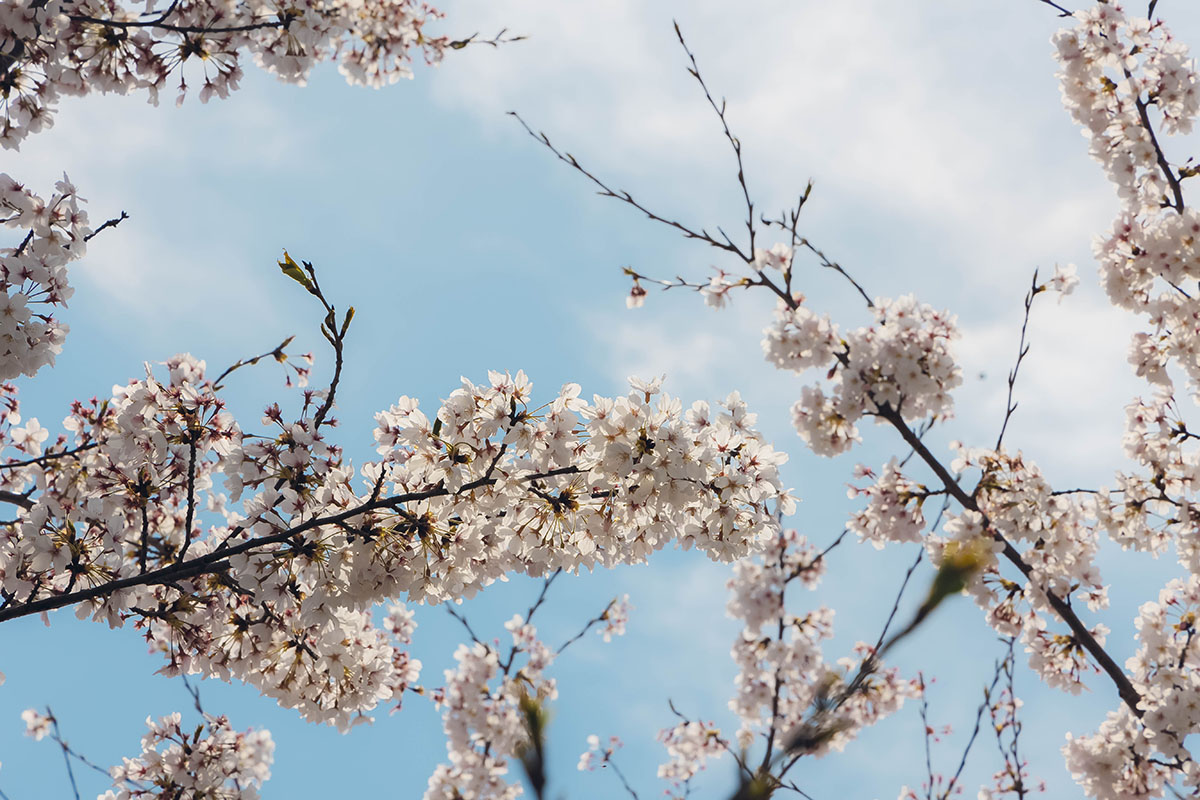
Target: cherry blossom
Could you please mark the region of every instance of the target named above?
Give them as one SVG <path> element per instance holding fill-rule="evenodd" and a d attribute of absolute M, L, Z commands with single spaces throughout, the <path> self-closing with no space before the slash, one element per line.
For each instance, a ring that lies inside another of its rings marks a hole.
<path fill-rule="evenodd" d="M 4 111 L 0 145 L 13 149 L 26 137 L 52 125 L 59 97 L 96 93 L 145 91 L 150 101 L 157 104 L 160 91 L 174 86 L 181 103 L 190 88 L 197 87 L 202 103 L 214 96 L 223 98 L 239 86 L 245 56 L 281 80 L 303 84 L 316 63 L 334 59 L 349 83 L 378 86 L 411 76 L 414 59 L 437 63 L 452 43 L 448 37 L 426 35 L 424 26 L 442 16 L 435 8 L 415 0 L 313 0 L 287 5 L 211 0 L 184 0 L 167 4 L 154 0 L 139 4 L 94 0 L 15 0 L 0 6 L 0 101 Z"/>

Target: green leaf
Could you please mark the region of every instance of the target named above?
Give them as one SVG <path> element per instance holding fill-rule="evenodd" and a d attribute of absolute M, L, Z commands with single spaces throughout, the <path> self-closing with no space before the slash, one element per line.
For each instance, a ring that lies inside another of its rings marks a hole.
<path fill-rule="evenodd" d="M 314 287 L 309 277 L 284 249 L 284 259 L 277 262 L 283 274 L 291 278 L 295 281 L 303 286 L 309 293 L 314 293 Z"/>

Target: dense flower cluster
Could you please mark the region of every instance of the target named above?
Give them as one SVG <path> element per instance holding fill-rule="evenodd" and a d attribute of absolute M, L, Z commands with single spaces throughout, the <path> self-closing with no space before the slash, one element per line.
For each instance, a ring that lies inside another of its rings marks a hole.
<path fill-rule="evenodd" d="M 1127 17 L 1118 3 L 1101 1 L 1092 8 L 1076 13 L 1077 25 L 1054 36 L 1064 104 L 1089 139 L 1093 158 L 1100 162 L 1131 214 L 1157 214 L 1170 192 L 1158 165 L 1153 131 L 1143 123 L 1143 107 L 1152 103 L 1161 115 L 1160 129 L 1166 134 L 1189 133 L 1200 105 L 1194 68 L 1185 46 L 1171 36 L 1162 21 Z"/>
<path fill-rule="evenodd" d="M 32 376 L 44 365 L 53 364 L 68 330 L 53 314 L 56 308 L 63 308 L 74 291 L 68 284 L 66 265 L 86 254 L 86 238 L 91 232 L 75 188 L 65 176 L 55 187 L 55 193 L 46 201 L 5 174 L 0 173 L 0 225 L 20 232 L 16 246 L 0 248 L 0 380 L 10 380 L 20 375 Z"/>
<path fill-rule="evenodd" d="M 260 787 L 270 776 L 274 745 L 269 732 L 263 730 L 240 733 L 234 731 L 225 716 L 206 716 L 204 724 L 189 732 L 183 729 L 179 712 L 157 720 L 147 719 L 149 731 L 142 739 L 142 753 L 134 758 L 124 758 L 124 764 L 110 769 L 115 788 L 101 795 L 97 800 L 150 800 L 157 798 L 176 800 L 258 800 Z"/>
<path fill-rule="evenodd" d="M 214 0 L 155 0 L 134 4 L 111 0 L 12 0 L 0 6 L 0 105 L 4 112 L 0 145 L 14 149 L 25 137 L 51 125 L 58 97 L 103 92 L 147 91 L 151 101 L 174 79 L 181 102 L 190 85 L 198 85 L 201 101 L 237 90 L 245 55 L 282 80 L 302 83 L 317 62 L 336 58 L 342 73 L 353 83 L 376 86 L 410 76 L 415 54 L 436 63 L 450 43 L 446 37 L 427 37 L 422 29 L 441 14 L 420 0 L 308 0 L 288 4 Z"/>
<path fill-rule="evenodd" d="M 845 452 L 860 438 L 855 424 L 860 418 L 891 408 L 908 421 L 950 416 L 954 405 L 950 392 L 961 383 L 961 372 L 952 355 L 951 344 L 958 336 L 954 318 L 908 296 L 894 300 L 877 299 L 872 307 L 875 323 L 840 335 L 827 317 L 818 317 L 799 305 L 793 308 L 784 305 L 777 311 L 775 324 L 766 330 L 763 346 L 768 360 L 781 368 L 796 371 L 824 367 L 834 362 L 831 395 L 817 386 L 806 386 L 792 411 L 794 425 L 805 443 L 817 454 L 830 456 Z"/>
<path fill-rule="evenodd" d="M 489 385 L 465 384 L 449 396 L 432 421 L 408 397 L 377 417 L 376 437 L 382 465 L 366 469 L 399 497 L 441 486 L 448 492 L 407 505 L 393 534 L 406 534 L 404 547 L 384 536 L 376 563 L 364 562 L 347 585 L 388 595 L 403 591 L 413 598 L 439 601 L 468 594 L 509 571 L 540 576 L 554 570 L 641 562 L 671 541 L 700 550 L 725 562 L 758 550 L 776 529 L 769 502 L 790 510 L 791 501 L 781 489 L 777 468 L 786 458 L 764 442 L 753 428 L 755 417 L 735 392 L 718 409 L 698 401 L 685 414 L 679 401 L 660 393 L 659 381 L 635 382 L 627 397 L 581 400 L 577 384 L 565 385 L 556 399 L 536 413 L 528 407 L 531 387 L 522 372 L 515 377 L 492 372 Z"/>
<path fill-rule="evenodd" d="M 235 732 L 225 716 L 203 715 L 203 723 L 185 730 L 179 712 L 157 719 L 147 718 L 148 733 L 142 737 L 140 756 L 123 759 L 123 765 L 112 767 L 109 772 L 114 788 L 100 795 L 97 800 L 259 800 L 258 790 L 269 777 L 274 751 L 273 739 L 267 730 Z M 81 758 L 59 736 L 56 717 L 27 708 L 21 715 L 26 724 L 26 734 L 35 740 L 51 737 L 62 749 L 66 759 Z"/>
<path fill-rule="evenodd" d="M 851 487 L 847 492 L 851 499 L 861 496 L 867 497 L 867 507 L 851 516 L 846 527 L 857 534 L 861 541 L 869 541 L 877 549 L 881 549 L 889 542 L 918 542 L 922 540 L 925 521 L 922 510 L 923 488 L 903 475 L 895 458 L 887 463 L 877 477 L 873 471 L 860 465 L 855 471 L 858 478 L 876 478 L 874 483 L 864 487 Z"/>
<path fill-rule="evenodd" d="M 152 371 L 101 401 L 74 404 L 55 442 L 36 419 L 22 420 L 13 386 L 0 384 L 0 500 L 15 510 L 0 527 L 0 620 L 61 604 L 114 626 L 132 622 L 168 663 L 165 671 L 243 680 L 309 719 L 349 728 L 374 709 L 416 690 L 421 664 L 408 653 L 415 626 L 412 610 L 393 603 L 381 625 L 373 617 L 380 602 L 456 602 L 514 574 L 537 576 L 641 562 L 671 543 L 735 565 L 728 611 L 744 625 L 733 646 L 737 750 L 765 749 L 758 780 L 783 781 L 780 756 L 825 755 L 921 693 L 921 685 L 879 665 L 885 637 L 830 665 L 821 646 L 832 634 L 832 609 L 789 613 L 785 593 L 792 581 L 816 587 L 825 557 L 778 521 L 794 504 L 777 473 L 785 458 L 762 440 L 741 396 L 685 407 L 653 381 L 633 380 L 628 396 L 585 400 L 574 383 L 538 407 L 525 374 L 491 373 L 482 385 L 465 380 L 429 415 L 408 396 L 376 416 L 377 459 L 354 469 L 327 437 L 334 391 L 307 391 L 295 419 L 272 405 L 263 416 L 266 433 L 248 434 L 228 412 L 202 361 L 176 355 L 164 381 Z M 789 372 L 823 371 L 824 381 L 804 386 L 792 410 L 794 426 L 813 453 L 834 457 L 858 442 L 863 418 L 890 423 L 942 482 L 934 491 L 905 474 L 907 460 L 857 470 L 850 496 L 866 500 L 847 525 L 863 542 L 922 544 L 938 572 L 914 625 L 946 596 L 965 588 L 998 633 L 1024 645 L 1032 670 L 1048 685 L 1079 693 L 1087 673 L 1105 668 L 1125 702 L 1091 735 L 1067 737 L 1066 765 L 1090 797 L 1120 799 L 1160 797 L 1169 785 L 1200 789 L 1200 770 L 1184 742 L 1200 729 L 1200 682 L 1193 640 L 1200 607 L 1200 540 L 1195 533 L 1200 457 L 1174 396 L 1174 373 L 1183 372 L 1200 398 L 1200 300 L 1190 288 L 1200 277 L 1200 215 L 1184 204 L 1182 183 L 1200 168 L 1172 165 L 1157 137 L 1189 132 L 1200 109 L 1195 64 L 1161 21 L 1128 17 L 1116 2 L 1101 1 L 1054 38 L 1065 103 L 1122 199 L 1121 215 L 1095 249 L 1112 303 L 1146 316 L 1128 358 L 1156 394 L 1128 406 L 1125 448 L 1135 468 L 1117 474 L 1113 490 L 1056 492 L 1036 464 L 1002 447 L 959 450 L 948 470 L 920 442 L 926 424 L 950 417 L 961 372 L 953 357 L 956 319 L 910 297 L 867 300 L 873 322 L 850 331 L 810 308 L 792 287 L 794 259 L 803 246 L 839 272 L 785 220 L 763 223 L 791 233 L 791 243 L 755 248 L 753 206 L 749 249 L 674 225 L 743 259 L 743 275 L 719 270 L 704 284 L 657 282 L 696 289 L 714 307 L 728 303 L 733 290 L 769 286 L 781 301 L 761 343 L 768 363 Z M 336 58 L 350 81 L 375 86 L 407 75 L 415 55 L 435 63 L 453 43 L 422 33 L 439 12 L 414 0 L 311 0 L 286 6 L 236 0 L 149 0 L 135 12 L 117 0 L 16 0 L 0 6 L 0 144 L 10 148 L 50 123 L 59 96 L 145 90 L 153 101 L 173 77 L 183 99 L 190 78 L 204 101 L 237 88 L 245 55 L 285 80 L 302 82 L 316 61 Z M 442 712 L 449 756 L 428 781 L 427 799 L 512 799 L 522 790 L 508 773 L 515 758 L 528 770 L 556 684 L 544 673 L 555 657 L 526 618 L 514 617 L 511 651 L 477 641 L 459 647 L 444 687 L 429 694 Z M 71 296 L 64 268 L 83 253 L 91 229 L 66 178 L 47 202 L 0 174 L 0 214 L 18 242 L 0 251 L 0 383 L 52 362 L 67 330 L 51 313 Z M 177 714 L 152 724 L 141 756 L 112 771 L 117 788 L 104 798 L 253 798 L 267 774 L 272 746 L 268 734 L 234 734 L 221 716 L 186 735 Z M 1108 592 L 1095 563 L 1103 532 L 1123 547 L 1159 554 L 1173 544 L 1189 577 L 1172 581 L 1138 614 L 1139 651 L 1121 668 L 1105 662 L 1106 626 L 1081 622 L 1076 611 L 1106 608 Z M 658 772 L 680 792 L 707 762 L 735 749 L 712 723 L 684 719 L 659 734 L 669 756 Z M 1013 759 L 980 797 L 1025 793 L 1025 767 L 1015 756 L 1018 705 L 1010 685 L 990 707 L 995 726 L 1013 738 Z M 627 596 L 592 620 L 606 640 L 625 631 Z M 579 768 L 609 765 L 619 742 L 591 737 Z M 1070 265 L 1030 292 L 1069 293 L 1078 282 Z M 940 529 L 928 531 L 923 503 L 934 494 L 948 498 Z M 54 719 L 29 710 L 24 716 L 30 736 L 57 736 Z M 631 307 L 643 304 L 645 278 L 632 271 Z"/>
<path fill-rule="evenodd" d="M 1106 290 L 1114 305 L 1145 315 L 1150 328 L 1134 337 L 1129 358 L 1137 373 L 1156 389 L 1152 400 L 1136 399 L 1127 409 L 1125 450 L 1138 469 L 1117 474 L 1115 490 L 1101 492 L 1093 506 L 1097 524 L 1124 548 L 1160 553 L 1173 542 L 1190 577 L 1167 584 L 1157 602 L 1144 605 L 1137 621 L 1142 649 L 1125 664 L 1140 701 L 1112 712 L 1096 734 L 1069 738 L 1064 750 L 1071 773 L 1091 797 L 1104 798 L 1161 797 L 1167 784 L 1179 782 L 1195 791 L 1200 775 L 1183 741 L 1199 729 L 1194 658 L 1187 652 L 1193 633 L 1200 549 L 1195 542 L 1193 500 L 1197 476 L 1198 454 L 1188 446 L 1192 437 L 1175 401 L 1171 367 L 1182 369 L 1194 394 L 1200 383 L 1200 304 L 1184 286 L 1200 278 L 1200 216 L 1185 206 L 1181 182 L 1195 172 L 1172 165 L 1162 146 L 1168 136 L 1189 132 L 1200 109 L 1200 87 L 1194 61 L 1161 21 L 1128 16 L 1116 2 L 1101 2 L 1089 11 L 1076 13 L 1077 25 L 1055 36 L 1064 103 L 1091 142 L 1091 151 L 1115 186 L 1124 206 L 1109 235 L 1098 239 L 1095 248 Z M 1039 537 L 1048 545 L 1069 541 L 1067 548 L 1045 547 L 1048 557 L 1038 566 L 1065 591 L 1072 580 L 1101 602 L 1099 577 L 1089 563 L 1095 550 L 1093 535 L 1071 522 L 1061 535 Z M 1077 643 L 1040 633 L 1038 638 L 1025 637 L 1036 661 L 1058 662 L 1055 672 L 1070 685 L 1072 670 L 1079 671 Z"/>
<path fill-rule="evenodd" d="M 1157 602 L 1144 603 L 1136 620 L 1140 649 L 1126 664 L 1142 698 L 1140 719 L 1126 708 L 1110 713 L 1099 731 L 1090 737 L 1070 738 L 1065 751 L 1071 772 L 1098 798 L 1160 795 L 1162 786 L 1182 775 L 1182 783 L 1194 792 L 1200 784 L 1200 767 L 1184 744 L 1186 736 L 1200 729 L 1200 678 L 1197 674 L 1200 658 L 1191 646 L 1196 632 L 1196 621 L 1200 608 L 1200 578 L 1194 574 L 1187 579 L 1172 580 L 1161 592 Z"/>
<path fill-rule="evenodd" d="M 729 744 L 721 738 L 720 731 L 710 722 L 687 720 L 660 732 L 658 737 L 667 750 L 669 760 L 658 767 L 658 777 L 671 782 L 675 788 L 681 787 L 703 769 L 708 760 L 723 755 L 729 748 Z M 677 793 L 667 792 L 668 796 L 675 798 Z"/>
<path fill-rule="evenodd" d="M 751 747 L 757 735 L 790 751 L 820 755 L 843 748 L 862 729 L 899 710 L 905 699 L 919 695 L 917 682 L 901 679 L 895 669 L 881 670 L 866 664 L 874 651 L 863 642 L 856 646 L 858 658 L 843 658 L 835 666 L 825 662 L 820 643 L 833 635 L 833 610 L 822 606 L 798 616 L 788 612 L 784 598 L 787 586 L 797 579 L 811 589 L 816 588 L 823 566 L 822 560 L 803 536 L 787 529 L 759 559 L 740 561 L 734 569 L 728 613 L 745 624 L 733 646 L 732 656 L 739 669 L 730 706 L 742 722 L 737 738 L 742 749 Z"/>
<path fill-rule="evenodd" d="M 1171 382 L 1165 367 L 1173 359 L 1186 371 L 1193 385 L 1200 383 L 1197 316 L 1200 308 L 1192 295 L 1179 287 L 1200 277 L 1200 254 L 1196 249 L 1200 215 L 1183 205 L 1179 181 L 1187 174 L 1176 174 L 1160 156 L 1148 109 L 1157 111 L 1160 132 L 1167 135 L 1190 131 L 1200 107 L 1200 95 L 1195 68 L 1185 46 L 1173 38 L 1162 21 L 1127 17 L 1117 3 L 1103 3 L 1079 15 L 1079 25 L 1056 36 L 1064 103 L 1091 141 L 1091 151 L 1116 187 L 1125 207 L 1108 237 L 1097 240 L 1096 250 L 1107 292 L 1115 305 L 1145 314 L 1153 329 L 1136 336 L 1130 357 L 1141 376 L 1167 387 Z"/>
<path fill-rule="evenodd" d="M 728 561 L 755 551 L 774 534 L 776 506 L 789 504 L 776 470 L 783 459 L 753 431 L 754 417 L 735 394 L 716 410 L 698 402 L 686 415 L 678 401 L 660 394 L 657 383 L 637 383 L 628 397 L 582 401 L 574 384 L 540 410 L 529 407 L 531 387 L 525 376 L 494 373 L 484 387 L 466 382 L 443 403 L 432 423 L 407 397 L 379 416 L 376 437 L 383 460 L 363 465 L 361 490 L 339 449 L 326 443 L 318 392 L 307 392 L 304 412 L 292 423 L 274 406 L 263 417 L 275 434 L 245 436 L 204 374 L 204 363 L 180 355 L 168 361 L 169 381 L 161 382 L 150 372 L 101 403 L 76 404 L 64 425 L 74 440 L 62 436 L 42 458 L 36 420 L 20 429 L 10 414 L 0 435 L 17 453 L 0 466 L 0 486 L 17 506 L 17 521 L 0 528 L 0 584 L 5 610 L 96 586 L 124 582 L 124 588 L 83 599 L 76 611 L 117 625 L 131 618 L 168 660 L 168 669 L 243 680 L 308 718 L 347 726 L 381 702 L 398 702 L 420 668 L 404 649 L 412 627 L 393 612 L 391 631 L 379 629 L 370 619 L 373 605 L 400 596 L 431 602 L 459 599 L 512 572 L 543 576 L 553 570 L 639 562 L 671 541 Z M 628 607 L 618 602 L 608 610 L 607 635 L 621 632 Z"/>
<path fill-rule="evenodd" d="M 442 709 L 449 764 L 440 765 L 431 777 L 425 796 L 426 800 L 511 800 L 521 794 L 521 786 L 505 781 L 510 759 L 521 754 L 530 744 L 529 715 L 540 713 L 541 704 L 557 697 L 556 682 L 543 674 L 554 659 L 554 652 L 536 637 L 536 629 L 518 615 L 505 624 L 513 639 L 512 650 L 504 660 L 494 647 L 477 642 L 473 646 L 461 645 L 455 654 L 457 668 L 445 671 L 446 685 L 433 693 L 433 701 Z M 524 662 L 518 667 L 514 661 L 519 654 Z"/>

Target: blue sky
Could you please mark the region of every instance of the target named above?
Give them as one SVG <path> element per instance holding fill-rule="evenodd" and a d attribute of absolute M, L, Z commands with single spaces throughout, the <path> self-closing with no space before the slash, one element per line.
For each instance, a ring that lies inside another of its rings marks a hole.
<path fill-rule="evenodd" d="M 468 47 L 410 82 L 375 91 L 347 87 L 332 67 L 318 69 L 305 88 L 281 85 L 248 66 L 244 88 L 226 101 L 152 109 L 139 96 L 64 100 L 55 127 L 6 156 L 0 169 L 45 192 L 64 169 L 79 186 L 96 223 L 125 209 L 132 219 L 93 241 L 88 258 L 74 267 L 68 342 L 55 370 L 22 384 L 25 414 L 53 426 L 71 399 L 102 394 L 176 352 L 190 351 L 215 368 L 270 348 L 292 333 L 326 370 L 314 310 L 274 267 L 281 248 L 316 264 L 331 297 L 358 310 L 339 407 L 344 445 L 356 462 L 371 457 L 372 414 L 405 393 L 433 405 L 466 377 L 524 368 L 544 397 L 569 380 L 601 395 L 624 392 L 626 375 L 668 374 L 667 390 L 689 401 L 743 391 L 768 436 L 793 456 L 784 475 L 804 501 L 791 523 L 821 545 L 836 537 L 850 509 L 844 490 L 854 463 L 881 464 L 900 446 L 892 432 L 867 427 L 864 446 L 831 464 L 803 452 L 786 414 L 803 382 L 762 362 L 758 340 L 770 306 L 750 296 L 717 314 L 687 294 L 651 295 L 644 310 L 625 310 L 622 264 L 652 274 L 704 277 L 720 257 L 600 197 L 503 114 L 513 109 L 595 170 L 657 209 L 701 225 L 738 229 L 742 213 L 729 151 L 687 72 L 670 24 L 677 19 L 744 144 L 751 188 L 766 212 L 787 206 L 811 176 L 817 185 L 805 216 L 808 234 L 878 296 L 909 293 L 959 314 L 965 385 L 957 396 L 958 416 L 937 441 L 994 442 L 1030 273 L 1077 262 L 1084 285 L 1062 303 L 1038 302 L 1008 441 L 1040 462 L 1055 486 L 1102 486 L 1119 462 L 1123 404 L 1140 391 L 1123 358 L 1131 321 L 1105 307 L 1090 256 L 1091 237 L 1108 226 L 1117 202 L 1059 103 L 1049 38 L 1059 22 L 1036 1 L 978 0 L 969 3 L 787 0 L 580 3 L 546 0 L 462 0 L 443 5 L 452 36 L 508 28 L 530 39 L 498 49 Z M 629 745 L 620 758 L 644 799 L 661 792 L 653 770 L 665 753 L 652 737 L 672 720 L 665 701 L 734 729 L 726 708 L 734 671 L 727 652 L 737 629 L 724 616 L 726 570 L 692 554 L 664 553 L 649 565 L 559 582 L 541 625 L 551 643 L 565 639 L 616 594 L 629 593 L 635 606 L 627 637 L 606 645 L 593 635 L 572 648 L 555 669 L 561 695 L 551 733 L 552 782 L 572 798 L 615 796 L 619 788 L 609 775 L 574 771 L 587 734 L 620 735 Z M 131 631 L 112 632 L 59 613 L 50 628 L 26 619 L 0 629 L 0 788 L 13 800 L 70 797 L 58 752 L 21 736 L 20 709 L 51 704 L 72 744 L 103 765 L 136 751 L 146 718 L 190 706 L 182 685 L 152 675 L 159 665 Z M 330 795 L 417 798 L 444 751 L 437 714 L 421 702 L 346 736 L 301 722 L 244 687 L 205 683 L 203 699 L 239 727 L 267 726 L 278 746 L 266 799 Z M 969 600 L 944 609 L 894 655 L 897 665 L 938 677 L 930 698 L 932 720 L 961 729 L 939 755 L 950 768 L 1000 649 Z M 890 798 L 923 778 L 921 727 L 912 707 L 835 756 L 797 769 L 798 783 L 815 798 Z M 797 600 L 837 608 L 837 636 L 825 651 L 834 660 L 860 639 L 875 639 L 913 550 L 843 546 L 819 592 Z M 1027 755 L 1056 798 L 1078 796 L 1057 755 L 1066 730 L 1089 733 L 1117 699 L 1104 682 L 1078 699 L 1039 689 L 1021 672 Z M 1132 615 L 1176 568 L 1108 549 L 1101 563 L 1113 587 L 1110 644 L 1121 660 L 1132 651 Z M 461 633 L 442 609 L 423 609 L 414 649 L 425 665 L 422 683 L 437 686 Z M 513 580 L 464 606 L 487 637 L 537 593 L 534 583 Z M 852 326 L 864 316 L 848 288 L 813 268 L 801 286 L 813 304 Z M 232 405 L 246 421 L 280 394 L 281 376 L 270 367 L 232 381 Z M 1166 1 L 1159 8 L 1185 42 L 1200 30 L 1200 13 Z M 994 742 L 983 740 L 972 759 L 967 794 L 994 769 Z M 724 764 L 704 779 L 716 798 L 731 778 Z M 106 788 L 98 775 L 84 797 Z"/>

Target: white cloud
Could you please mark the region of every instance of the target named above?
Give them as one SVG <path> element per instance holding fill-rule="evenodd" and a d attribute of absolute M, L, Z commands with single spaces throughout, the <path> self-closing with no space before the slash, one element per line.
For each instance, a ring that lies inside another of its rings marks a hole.
<path fill-rule="evenodd" d="M 1126 358 L 1130 336 L 1137 328 L 1137 319 L 1108 305 L 1096 292 L 1080 292 L 1056 305 L 1051 294 L 1036 299 L 1026 340 L 1031 347 L 1018 375 L 1014 398 L 1019 404 L 1004 440 L 1009 447 L 1023 450 L 1040 463 L 1053 480 L 1077 479 L 1105 483 L 1111 482 L 1112 472 L 1122 459 L 1121 442 L 1124 420 L 1123 407 L 1147 388 L 1135 378 Z M 966 384 L 956 397 L 959 418 L 980 439 L 972 444 L 992 446 L 1003 418 L 1007 375 L 1016 359 L 1021 308 L 1014 301 L 1011 313 L 977 325 L 965 326 L 959 352 Z"/>
<path fill-rule="evenodd" d="M 860 237 L 881 236 L 879 219 L 912 228 L 898 243 L 901 248 L 958 252 L 961 268 L 986 281 L 1004 268 L 1050 259 L 1065 249 L 1078 249 L 1111 212 L 1111 194 L 1084 154 L 1086 148 L 1059 105 L 1048 36 L 1058 22 L 1037 7 L 945 10 L 943 3 L 899 4 L 882 0 L 852 4 L 763 0 L 742 4 L 735 13 L 719 2 L 575 4 L 567 15 L 556 1 L 486 2 L 463 0 L 449 5 L 450 19 L 487 31 L 504 27 L 530 36 L 529 41 L 449 59 L 438 77 L 437 98 L 515 136 L 520 131 L 501 112 L 515 108 L 562 147 L 622 182 L 634 180 L 691 208 L 708 209 L 734 196 L 732 161 L 712 113 L 683 68 L 686 62 L 669 25 L 678 17 L 715 96 L 729 98 L 731 122 L 744 143 L 750 178 L 767 210 L 789 202 L 810 175 L 818 179 L 818 206 L 836 202 L 833 221 Z"/>

